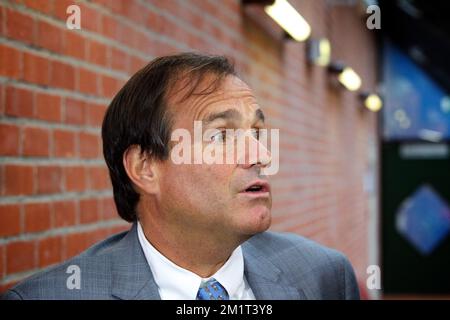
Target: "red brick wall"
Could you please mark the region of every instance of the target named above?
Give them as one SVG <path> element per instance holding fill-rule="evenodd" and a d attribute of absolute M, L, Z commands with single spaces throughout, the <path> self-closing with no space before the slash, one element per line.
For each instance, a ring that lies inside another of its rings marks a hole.
<path fill-rule="evenodd" d="M 224 54 L 233 57 L 242 76 L 254 89 L 261 105 L 269 115 L 269 125 L 281 129 L 280 172 L 274 179 L 274 229 L 299 233 L 345 252 L 355 266 L 359 277 L 363 279 L 368 261 L 368 203 L 362 181 L 368 165 L 369 140 L 375 136 L 375 116 L 362 110 L 356 94 L 332 88 L 324 68 L 309 66 L 306 60 L 304 43 L 282 42 L 244 13 L 239 0 L 216 1 L 210 0 L 127 1 L 107 0 L 78 1 L 56 0 L 11 0 L 0 2 L 0 292 L 26 276 L 78 253 L 93 243 L 129 226 L 118 218 L 111 197 L 110 183 L 101 153 L 100 126 L 104 112 L 112 96 L 133 73 L 154 57 L 179 51 L 195 50 Z M 350 63 L 362 77 L 364 89 L 374 89 L 376 67 L 372 34 L 353 7 L 328 8 L 324 0 L 291 1 L 311 24 L 314 36 L 327 36 L 332 42 L 334 56 Z M 65 23 L 67 6 L 74 3 L 81 7 L 81 30 L 68 30 Z"/>

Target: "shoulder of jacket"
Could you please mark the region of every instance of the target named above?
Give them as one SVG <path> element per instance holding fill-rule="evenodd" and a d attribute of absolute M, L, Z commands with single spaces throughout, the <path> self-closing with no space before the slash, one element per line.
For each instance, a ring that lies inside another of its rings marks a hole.
<path fill-rule="evenodd" d="M 89 274 L 91 278 L 94 273 L 96 278 L 91 282 L 82 282 L 85 286 L 84 290 L 89 290 L 90 286 L 97 285 L 105 281 L 109 281 L 111 262 L 111 253 L 115 251 L 120 244 L 120 240 L 125 236 L 127 232 L 123 232 L 112 236 L 95 244 L 78 255 L 54 266 L 49 267 L 23 280 L 7 291 L 4 295 L 4 299 L 47 299 L 58 298 L 58 296 L 64 297 L 66 294 L 70 295 L 77 292 L 69 288 L 68 281 L 71 281 L 70 277 L 74 276 L 78 273 L 81 278 Z"/>

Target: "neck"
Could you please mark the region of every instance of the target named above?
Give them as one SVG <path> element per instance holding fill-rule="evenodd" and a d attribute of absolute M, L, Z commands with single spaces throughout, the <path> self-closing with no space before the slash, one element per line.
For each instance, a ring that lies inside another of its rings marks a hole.
<path fill-rule="evenodd" d="M 213 237 L 207 236 L 203 229 L 198 231 L 190 229 L 188 230 L 162 225 L 160 221 L 155 221 L 148 216 L 140 218 L 140 222 L 146 238 L 161 254 L 178 266 L 194 273 L 203 278 L 208 278 L 217 272 L 226 262 L 233 252 L 245 239 L 241 241 L 232 236 L 223 234 Z"/>

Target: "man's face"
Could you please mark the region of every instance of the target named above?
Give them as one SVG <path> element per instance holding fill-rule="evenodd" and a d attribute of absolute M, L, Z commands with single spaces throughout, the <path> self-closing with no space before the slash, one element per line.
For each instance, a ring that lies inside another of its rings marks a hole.
<path fill-rule="evenodd" d="M 270 226 L 271 216 L 271 191 L 266 178 L 260 174 L 261 168 L 270 164 L 270 154 L 263 146 L 257 154 L 253 162 L 249 160 L 248 148 L 238 151 L 234 143 L 234 163 L 212 164 L 176 164 L 171 157 L 159 164 L 160 180 L 160 192 L 158 199 L 166 222 L 180 226 L 187 232 L 214 232 L 218 238 L 233 236 L 243 240 L 254 234 L 264 231 Z M 223 145 L 222 150 L 226 150 L 225 145 L 230 145 L 224 133 L 226 129 L 239 129 L 254 133 L 264 128 L 264 118 L 249 87 L 237 77 L 227 76 L 216 91 L 205 95 L 193 95 L 181 102 L 177 93 L 167 98 L 168 111 L 174 116 L 172 130 L 186 129 L 192 137 L 192 156 L 194 152 L 194 144 L 202 144 L 203 148 Z M 216 128 L 221 133 L 206 135 L 206 141 L 194 141 L 194 121 L 202 121 L 203 134 Z M 260 144 L 256 136 L 246 135 L 243 141 L 252 141 L 254 146 Z M 198 89 L 209 85 L 209 81 L 205 79 Z"/>

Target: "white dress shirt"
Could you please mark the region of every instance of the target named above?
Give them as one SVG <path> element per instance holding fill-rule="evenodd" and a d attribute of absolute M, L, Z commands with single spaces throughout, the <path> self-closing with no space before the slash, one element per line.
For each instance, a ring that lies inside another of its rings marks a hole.
<path fill-rule="evenodd" d="M 201 283 L 210 279 L 210 278 L 202 278 L 194 273 L 175 264 L 163 255 L 146 239 L 139 221 L 137 225 L 139 241 L 152 272 L 155 281 L 158 287 L 159 293 L 162 300 L 195 300 Z M 255 297 L 244 276 L 244 261 L 241 247 L 239 246 L 233 252 L 227 261 L 211 278 L 215 278 L 227 291 L 231 300 L 255 300 Z"/>

